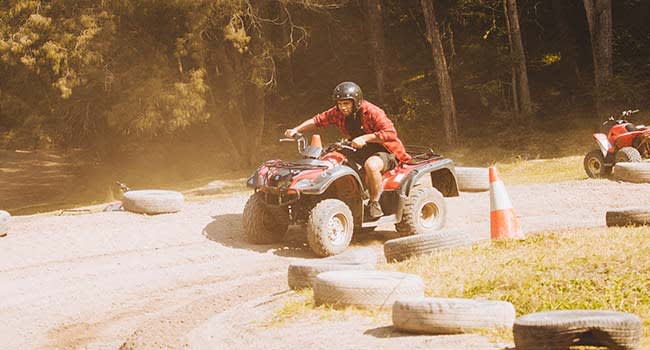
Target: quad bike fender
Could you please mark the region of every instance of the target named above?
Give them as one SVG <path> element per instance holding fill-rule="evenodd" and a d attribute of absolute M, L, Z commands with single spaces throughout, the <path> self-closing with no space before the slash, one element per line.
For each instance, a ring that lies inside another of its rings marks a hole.
<path fill-rule="evenodd" d="M 609 142 L 606 135 L 602 133 L 594 133 L 593 136 L 600 149 L 603 154 L 604 157 L 608 157 L 607 156 L 608 151 L 612 148 L 612 146 Z"/>
<path fill-rule="evenodd" d="M 418 183 L 424 176 L 431 176 L 432 186 L 437 189 L 446 197 L 454 197 L 459 195 L 458 187 L 456 179 L 455 168 L 453 161 L 449 159 L 441 159 L 441 160 L 413 170 L 405 177 L 399 190 L 399 202 L 397 208 L 396 219 L 399 223 L 401 219 L 405 200 L 407 199 L 414 185 Z"/>
<path fill-rule="evenodd" d="M 363 184 L 357 172 L 355 172 L 352 168 L 343 165 L 339 165 L 325 171 L 318 176 L 310 180 L 302 187 L 293 187 L 304 194 L 313 195 L 318 195 L 322 194 L 329 189 L 330 185 L 339 179 L 344 177 L 351 176 L 355 184 L 359 186 L 358 188 L 363 188 Z"/>
<path fill-rule="evenodd" d="M 269 170 L 268 166 L 262 165 L 261 165 L 249 176 L 246 183 L 247 187 L 254 189 L 256 189 L 264 185 L 264 180 Z"/>

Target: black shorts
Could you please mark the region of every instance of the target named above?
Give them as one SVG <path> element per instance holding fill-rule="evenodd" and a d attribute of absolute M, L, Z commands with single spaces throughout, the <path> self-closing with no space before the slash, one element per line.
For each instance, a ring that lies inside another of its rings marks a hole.
<path fill-rule="evenodd" d="M 353 162 L 357 164 L 362 169 L 366 160 L 372 156 L 378 156 L 383 162 L 383 167 L 381 172 L 384 173 L 393 169 L 398 165 L 395 155 L 388 152 L 384 146 L 378 143 L 367 143 L 365 147 L 359 149 L 355 152 L 347 150 L 343 152 L 347 157 L 349 162 Z"/>

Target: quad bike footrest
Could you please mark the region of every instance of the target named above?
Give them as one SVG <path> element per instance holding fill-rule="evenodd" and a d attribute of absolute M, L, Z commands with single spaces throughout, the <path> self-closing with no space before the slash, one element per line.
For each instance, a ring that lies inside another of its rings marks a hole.
<path fill-rule="evenodd" d="M 376 227 L 383 224 L 393 224 L 397 223 L 396 217 L 397 216 L 395 214 L 384 216 L 374 221 L 364 222 L 361 226 L 365 228 L 368 227 Z"/>

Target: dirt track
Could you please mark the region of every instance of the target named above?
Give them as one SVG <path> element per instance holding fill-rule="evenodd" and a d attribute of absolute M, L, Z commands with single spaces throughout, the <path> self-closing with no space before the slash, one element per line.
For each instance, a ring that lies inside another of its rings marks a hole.
<path fill-rule="evenodd" d="M 295 228 L 292 232 L 294 238 L 280 245 L 252 246 L 242 242 L 241 214 L 248 192 L 218 198 L 188 202 L 181 213 L 167 215 L 145 216 L 124 212 L 106 212 L 69 216 L 46 215 L 15 217 L 9 235 L 0 239 L 0 337 L 5 349 L 229 349 L 242 348 L 253 349 L 410 348 L 457 348 L 469 345 L 473 348 L 501 348 L 478 336 L 431 337 L 407 336 L 391 332 L 389 320 L 354 316 L 345 321 L 308 319 L 270 329 L 261 325 L 287 298 L 286 268 L 293 259 L 313 258 Z M 627 184 L 604 180 L 587 180 L 565 183 L 506 187 L 526 232 L 573 227 L 603 226 L 606 209 L 639 204 L 650 205 L 650 184 Z M 448 199 L 448 228 L 467 229 L 478 239 L 487 238 L 489 210 L 488 193 L 463 193 L 460 197 Z M 361 237 L 353 247 L 370 246 L 380 251 L 382 242 L 394 234 L 388 226 L 373 236 Z"/>

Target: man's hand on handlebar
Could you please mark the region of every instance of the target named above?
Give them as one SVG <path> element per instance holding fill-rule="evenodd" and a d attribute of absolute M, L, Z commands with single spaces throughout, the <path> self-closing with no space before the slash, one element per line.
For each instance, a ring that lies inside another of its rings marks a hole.
<path fill-rule="evenodd" d="M 299 133 L 297 129 L 295 128 L 291 128 L 293 129 L 288 129 L 284 132 L 284 136 L 288 137 L 289 138 L 294 138 L 295 135 Z"/>
<path fill-rule="evenodd" d="M 360 149 L 366 146 L 366 139 L 362 136 L 361 136 L 354 138 L 351 142 L 351 146 L 357 149 Z"/>
<path fill-rule="evenodd" d="M 341 139 L 340 141 L 330 144 L 326 147 L 327 152 L 336 151 L 344 149 L 355 152 L 357 151 L 357 149 L 351 146 L 351 141 L 345 139 Z"/>

